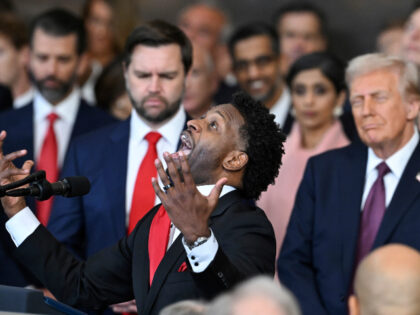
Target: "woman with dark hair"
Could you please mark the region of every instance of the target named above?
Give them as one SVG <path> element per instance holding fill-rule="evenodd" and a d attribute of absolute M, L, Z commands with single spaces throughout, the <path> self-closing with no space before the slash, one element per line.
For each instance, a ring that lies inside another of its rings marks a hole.
<path fill-rule="evenodd" d="M 275 184 L 268 187 L 267 191 L 262 193 L 258 206 L 264 209 L 274 228 L 276 236 L 278 254 L 285 234 L 297 190 L 302 177 L 307 160 L 312 156 L 334 148 L 346 146 L 349 142 L 337 117 L 345 98 L 344 65 L 335 57 L 327 53 L 320 52 L 306 55 L 297 60 L 290 69 L 286 80 L 291 92 L 294 113 L 296 118 L 285 144 L 285 155 L 283 159 L 283 164 L 276 179 Z"/>
<path fill-rule="evenodd" d="M 127 119 L 131 113 L 132 106 L 125 86 L 125 82 L 122 64 L 123 60 L 122 56 L 119 56 L 106 66 L 98 78 L 94 89 L 98 107 L 103 109 L 118 119 L 123 120 Z"/>

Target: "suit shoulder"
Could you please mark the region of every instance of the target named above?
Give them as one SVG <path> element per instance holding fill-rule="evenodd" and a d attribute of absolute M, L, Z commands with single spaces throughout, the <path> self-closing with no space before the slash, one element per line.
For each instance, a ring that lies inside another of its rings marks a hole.
<path fill-rule="evenodd" d="M 314 156 L 310 158 L 308 162 L 317 164 L 322 163 L 320 164 L 327 163 L 331 163 L 334 161 L 353 158 L 355 155 L 359 155 L 366 151 L 366 147 L 360 142 L 356 141 L 344 147 L 330 150 L 327 151 Z"/>
<path fill-rule="evenodd" d="M 74 145 L 79 146 L 92 146 L 92 144 L 99 145 L 102 143 L 104 143 L 110 139 L 110 137 L 121 135 L 121 138 L 128 137 L 129 133 L 129 123 L 126 121 L 120 122 L 122 121 L 116 121 L 109 124 L 79 136 L 74 140 Z"/>
<path fill-rule="evenodd" d="M 17 109 L 10 109 L 1 113 L 0 114 L 0 118 L 1 126 L 6 125 L 13 125 L 16 121 L 20 121 L 23 117 L 27 117 L 28 115 L 32 115 L 33 111 L 31 107 L 32 106 L 24 106 L 24 107 Z"/>

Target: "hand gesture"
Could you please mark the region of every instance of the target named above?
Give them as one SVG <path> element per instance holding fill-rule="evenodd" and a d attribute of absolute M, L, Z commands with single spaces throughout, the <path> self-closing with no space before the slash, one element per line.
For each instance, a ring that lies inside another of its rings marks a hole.
<path fill-rule="evenodd" d="M 227 180 L 226 178 L 220 178 L 208 197 L 202 195 L 197 189 L 190 171 L 186 156 L 182 152 L 178 152 L 171 155 L 166 152 L 164 156 L 172 183 L 168 177 L 160 161 L 156 160 L 155 164 L 160 178 L 164 186 L 168 188 L 163 192 L 160 188 L 157 179 L 152 179 L 152 183 L 155 191 L 165 208 L 172 222 L 182 233 L 187 243 L 193 243 L 199 236 L 210 236 L 210 231 L 208 225 L 208 219 L 216 206 L 222 189 Z"/>
<path fill-rule="evenodd" d="M 6 132 L 1 130 L 0 137 L 0 185 L 5 185 L 9 183 L 14 182 L 23 178 L 28 175 L 33 165 L 33 161 L 27 160 L 23 165 L 21 169 L 15 167 L 12 161 L 23 156 L 28 152 L 25 150 L 16 151 L 6 155 L 3 154 L 3 144 L 6 137 Z M 24 208 L 26 205 L 25 201 L 23 197 L 2 197 L 1 200 L 4 209 L 7 216 L 11 217 Z"/>

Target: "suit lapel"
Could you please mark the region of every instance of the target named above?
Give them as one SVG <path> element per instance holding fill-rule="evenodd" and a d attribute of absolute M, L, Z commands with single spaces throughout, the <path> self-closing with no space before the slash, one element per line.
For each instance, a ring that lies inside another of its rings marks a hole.
<path fill-rule="evenodd" d="M 416 180 L 416 175 L 420 170 L 420 143 L 419 143 L 408 162 L 388 207 L 386 211 L 382 222 L 373 246 L 373 249 L 380 246 L 386 242 L 410 206 L 413 201 L 420 197 L 420 182 Z"/>
<path fill-rule="evenodd" d="M 353 275 L 348 271 L 352 271 L 354 267 L 356 249 L 360 223 L 361 203 L 363 191 L 367 157 L 367 149 L 364 145 L 360 144 L 353 144 L 351 149 L 348 152 L 348 158 L 340 169 L 342 170 L 339 190 L 336 197 L 340 199 L 341 209 L 337 209 L 340 211 L 340 225 L 341 235 L 342 266 L 343 282 L 347 289 Z"/>
<path fill-rule="evenodd" d="M 104 184 L 106 188 L 108 201 L 108 206 L 113 217 L 115 232 L 119 235 L 126 235 L 126 227 L 125 220 L 126 216 L 125 211 L 126 204 L 125 200 L 126 196 L 125 190 L 126 182 L 128 152 L 128 147 L 130 123 L 130 119 L 129 119 L 117 125 L 109 137 L 108 145 L 106 146 L 103 157 L 104 180 Z"/>

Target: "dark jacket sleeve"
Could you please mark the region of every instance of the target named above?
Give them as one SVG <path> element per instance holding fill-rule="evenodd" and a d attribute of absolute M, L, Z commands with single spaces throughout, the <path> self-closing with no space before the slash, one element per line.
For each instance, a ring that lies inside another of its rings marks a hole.
<path fill-rule="evenodd" d="M 133 236 L 126 237 L 113 246 L 94 255 L 85 262 L 80 261 L 69 252 L 64 245 L 59 243 L 41 224 L 16 250 L 14 254 L 21 262 L 26 262 L 25 266 L 61 301 L 72 306 L 94 309 L 98 309 L 107 305 L 129 300 L 133 298 L 131 278 L 131 263 Z"/>
<path fill-rule="evenodd" d="M 313 232 L 314 216 L 316 197 L 314 193 L 314 176 L 313 172 L 314 168 L 313 162 L 310 158 L 308 162 L 303 179 L 299 188 L 285 238 L 278 261 L 278 274 L 280 281 L 292 291 L 298 299 L 304 314 L 315 314 L 320 315 L 327 314 L 317 290 L 315 270 L 312 262 Z"/>

